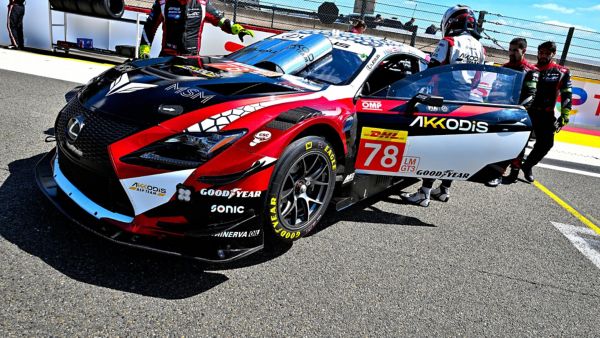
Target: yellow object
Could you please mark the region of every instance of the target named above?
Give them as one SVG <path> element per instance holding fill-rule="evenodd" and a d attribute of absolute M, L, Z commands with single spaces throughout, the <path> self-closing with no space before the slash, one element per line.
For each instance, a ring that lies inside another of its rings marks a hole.
<path fill-rule="evenodd" d="M 555 135 L 555 141 L 579 145 L 592 147 L 596 148 L 600 148 L 600 136 L 591 135 L 566 131 L 563 130 Z"/>
<path fill-rule="evenodd" d="M 540 183 L 537 180 L 532 183 L 539 189 L 550 197 L 558 204 L 569 212 L 587 226 L 599 235 L 600 235 L 600 228 L 593 223 L 587 218 L 580 213 L 557 196 L 544 186 Z"/>
<path fill-rule="evenodd" d="M 145 44 L 141 44 L 139 47 L 138 57 L 142 59 L 145 59 L 150 57 L 151 46 Z"/>

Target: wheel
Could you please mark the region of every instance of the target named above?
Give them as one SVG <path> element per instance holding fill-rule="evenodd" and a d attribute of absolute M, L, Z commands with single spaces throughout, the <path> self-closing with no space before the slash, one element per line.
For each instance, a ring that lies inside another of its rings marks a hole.
<path fill-rule="evenodd" d="M 311 136 L 297 140 L 288 146 L 279 160 L 274 170 L 268 195 L 266 210 L 268 210 L 266 229 L 271 229 L 265 232 L 278 242 L 290 242 L 306 235 L 312 230 L 324 214 L 333 194 L 335 183 L 336 157 L 332 145 L 322 137 Z"/>

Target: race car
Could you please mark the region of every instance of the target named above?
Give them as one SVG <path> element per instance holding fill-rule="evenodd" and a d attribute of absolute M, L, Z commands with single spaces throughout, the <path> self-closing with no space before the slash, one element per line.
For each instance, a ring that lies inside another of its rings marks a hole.
<path fill-rule="evenodd" d="M 214 262 L 229 262 L 261 250 L 267 243 L 292 242 L 310 233 L 330 205 L 339 211 L 406 180 L 426 177 L 486 182 L 495 177 L 521 152 L 529 137 L 532 125 L 524 108 L 518 104 L 523 74 L 505 68 L 468 64 L 427 68 L 428 55 L 416 49 L 392 40 L 336 31 L 303 30 L 283 33 L 258 42 L 225 57 L 182 58 L 174 57 L 132 61 L 115 67 L 66 94 L 67 104 L 59 113 L 55 123 L 56 147 L 36 166 L 36 177 L 41 190 L 62 212 L 83 227 L 118 243 Z"/>

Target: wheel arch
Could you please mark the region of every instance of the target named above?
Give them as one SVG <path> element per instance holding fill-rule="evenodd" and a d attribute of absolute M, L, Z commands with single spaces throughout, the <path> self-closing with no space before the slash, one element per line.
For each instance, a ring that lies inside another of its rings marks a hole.
<path fill-rule="evenodd" d="M 299 139 L 308 136 L 322 136 L 331 143 L 334 149 L 336 156 L 336 160 L 339 165 L 345 163 L 345 158 L 346 156 L 344 144 L 338 132 L 331 126 L 325 123 L 317 123 L 308 127 L 301 132 L 297 135 L 291 140 L 290 144 Z M 339 169 L 346 169 L 342 166 L 338 166 L 337 173 L 343 173 L 343 170 Z"/>

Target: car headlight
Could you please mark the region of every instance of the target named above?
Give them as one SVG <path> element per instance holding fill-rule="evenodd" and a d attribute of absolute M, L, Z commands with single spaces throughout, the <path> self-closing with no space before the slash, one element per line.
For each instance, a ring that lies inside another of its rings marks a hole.
<path fill-rule="evenodd" d="M 247 130 L 236 130 L 227 132 L 215 133 L 184 133 L 173 136 L 154 143 L 126 156 L 122 157 L 120 160 L 126 163 L 149 166 L 162 169 L 174 169 L 178 170 L 195 168 L 206 162 L 230 146 L 240 138 L 246 134 Z"/>

